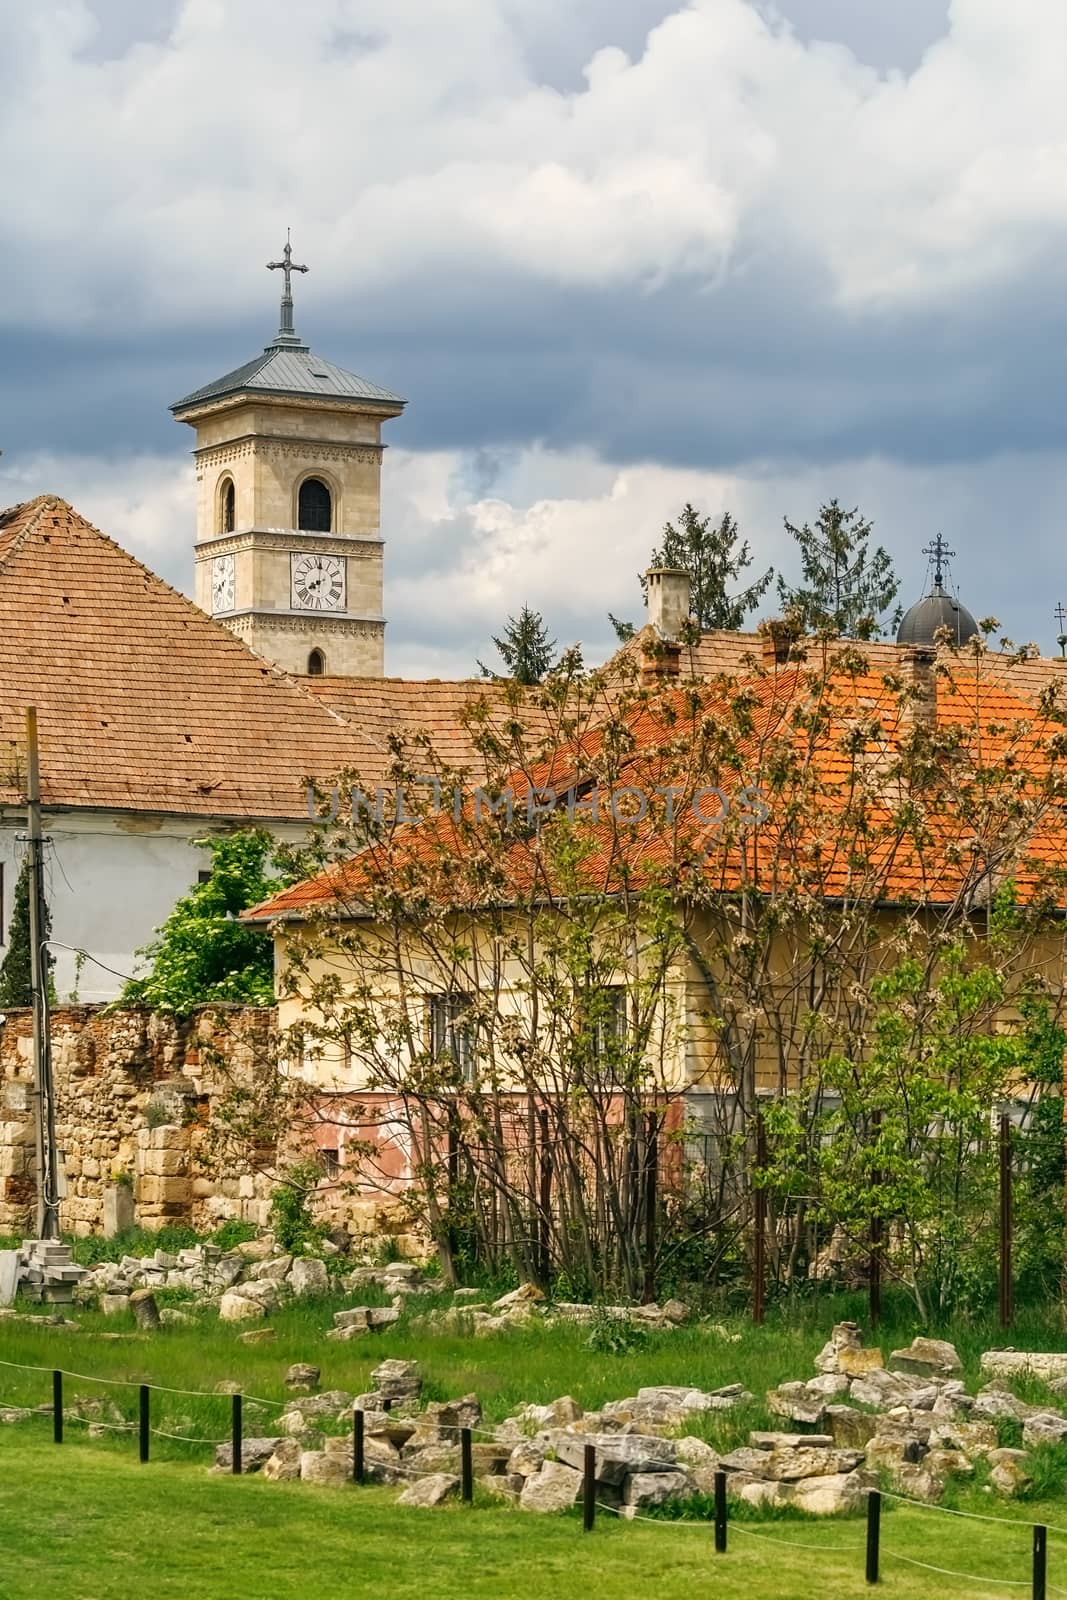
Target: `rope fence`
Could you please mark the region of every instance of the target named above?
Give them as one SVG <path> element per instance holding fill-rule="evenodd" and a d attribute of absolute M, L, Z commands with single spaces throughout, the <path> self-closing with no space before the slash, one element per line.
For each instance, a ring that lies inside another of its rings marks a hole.
<path fill-rule="evenodd" d="M 873 1585 L 881 1581 L 882 1559 L 994 1591 L 1030 1590 L 1032 1600 L 1048 1600 L 1049 1595 L 1067 1600 L 1067 1590 L 1048 1583 L 1048 1535 L 1067 1538 L 1067 1528 L 932 1505 L 885 1489 L 866 1492 L 866 1541 L 849 1544 L 797 1539 L 749 1526 L 744 1520 L 729 1519 L 726 1471 L 715 1471 L 712 1519 L 651 1517 L 597 1500 L 596 1445 L 585 1444 L 580 1495 L 584 1531 L 593 1532 L 598 1512 L 664 1529 L 713 1527 L 715 1554 L 726 1555 L 730 1528 L 745 1539 L 815 1553 L 864 1557 L 866 1582 Z M 54 1443 L 63 1443 L 65 1423 L 138 1437 L 140 1462 L 149 1462 L 151 1437 L 215 1449 L 230 1444 L 232 1474 L 241 1475 L 244 1469 L 244 1402 L 281 1412 L 289 1402 L 271 1401 L 236 1393 L 180 1389 L 162 1385 L 97 1377 L 56 1368 L 0 1360 L 0 1367 L 52 1375 L 52 1404 L 28 1409 L 29 1415 L 52 1415 Z M 881 1517 L 883 1500 L 938 1515 L 968 1519 L 1013 1530 L 1029 1530 L 1032 1540 L 1030 1577 L 991 1577 L 932 1564 L 898 1550 L 881 1547 Z M 195 1436 L 152 1425 L 151 1396 L 155 1393 L 213 1401 L 229 1399 L 231 1412 L 229 1435 L 222 1439 Z M 138 1390 L 138 1420 L 116 1423 L 85 1417 L 64 1408 L 64 1379 Z M 393 1459 L 382 1459 L 367 1450 L 365 1411 L 354 1407 L 352 1414 L 351 1482 L 360 1485 L 380 1473 L 416 1481 L 436 1476 L 439 1470 Z M 459 1436 L 461 1500 L 469 1505 L 474 1499 L 473 1436 L 477 1434 L 499 1443 L 493 1430 L 455 1424 L 437 1424 L 439 1432 Z M 518 1499 L 518 1492 L 503 1486 L 507 1495 Z"/>

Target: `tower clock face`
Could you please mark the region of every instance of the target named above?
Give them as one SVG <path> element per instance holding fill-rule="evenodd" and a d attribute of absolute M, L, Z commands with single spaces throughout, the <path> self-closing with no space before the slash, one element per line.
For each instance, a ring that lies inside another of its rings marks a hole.
<path fill-rule="evenodd" d="M 345 606 L 345 558 L 323 554 L 294 554 L 291 558 L 291 598 L 294 609 L 325 611 L 343 610 Z"/>
<path fill-rule="evenodd" d="M 235 605 L 235 557 L 231 554 L 215 556 L 212 563 L 211 580 L 212 613 L 232 611 Z"/>

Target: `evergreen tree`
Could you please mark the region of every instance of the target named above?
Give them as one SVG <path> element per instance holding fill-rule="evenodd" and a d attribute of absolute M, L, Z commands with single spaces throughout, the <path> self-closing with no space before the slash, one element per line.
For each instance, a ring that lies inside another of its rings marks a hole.
<path fill-rule="evenodd" d="M 555 662 L 556 640 L 549 639 L 543 617 L 524 605 L 517 619 L 509 616 L 503 637 L 493 637 L 493 642 L 506 668 L 503 674 L 495 672 L 479 661 L 478 667 L 484 677 L 510 677 L 524 685 L 539 684 Z"/>
<path fill-rule="evenodd" d="M 205 842 L 212 855 L 211 875 L 180 899 L 152 942 L 137 953 L 152 962 L 149 975 L 129 982 L 121 995 L 122 1002 L 182 1013 L 211 1000 L 267 1005 L 273 1002 L 273 943 L 269 933 L 240 922 L 239 913 L 278 892 L 292 878 L 273 876 L 269 869 L 276 845 L 267 831 L 253 828 Z"/>
<path fill-rule="evenodd" d="M 29 855 L 23 859 L 16 885 L 11 917 L 7 934 L 8 948 L 0 967 L 0 1008 L 29 1007 L 32 1003 L 30 921 L 30 884 Z M 46 969 L 49 992 L 52 993 L 51 971 L 54 966 L 54 957 L 46 949 Z M 51 931 L 51 918 L 46 904 L 44 914 L 43 940 L 47 941 Z"/>
<path fill-rule="evenodd" d="M 661 544 L 652 550 L 649 566 L 683 569 L 690 575 L 691 613 L 699 630 L 740 630 L 747 614 L 756 606 L 774 577 L 773 567 L 749 585 L 735 591 L 732 586 L 752 564 L 749 542 L 741 540 L 737 521 L 727 511 L 714 527 L 710 516 L 701 516 L 693 505 L 687 502 L 676 525 L 668 521 L 664 526 Z M 609 618 L 621 642 L 633 637 L 635 626 L 609 614 Z M 642 591 L 648 586 L 644 575 L 639 575 Z"/>
<path fill-rule="evenodd" d="M 900 587 L 889 554 L 881 545 L 868 552 L 872 526 L 856 508 L 846 512 L 835 498 L 821 507 L 814 528 L 807 524 L 798 528 L 785 519 L 785 527 L 800 549 L 803 582 L 794 588 L 779 576 L 778 591 L 783 610 L 795 617 L 807 631 L 816 631 L 829 627 L 844 637 L 870 638 L 895 627 L 901 614 L 899 608 L 886 618 Z"/>

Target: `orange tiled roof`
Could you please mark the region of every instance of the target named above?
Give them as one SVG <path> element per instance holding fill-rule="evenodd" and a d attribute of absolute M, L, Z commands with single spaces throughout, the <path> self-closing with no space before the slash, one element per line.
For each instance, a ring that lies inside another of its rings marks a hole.
<path fill-rule="evenodd" d="M 316 699 L 366 734 L 380 754 L 376 765 L 372 757 L 359 773 L 364 783 L 380 782 L 390 758 L 390 740 L 395 736 L 409 745 L 423 735 L 438 765 L 475 776 L 486 767 L 478 746 L 479 732 L 487 726 L 500 739 L 507 739 L 509 722 L 517 718 L 526 730 L 525 739 L 551 737 L 552 719 L 536 702 L 536 696 L 516 696 L 514 685 L 496 679 L 439 680 L 410 680 L 391 678 L 345 678 L 327 676 L 307 679 L 307 688 Z"/>
<path fill-rule="evenodd" d="M 941 788 L 942 770 L 958 755 L 964 785 L 969 771 L 1015 773 L 1036 794 L 1063 756 L 1064 729 L 990 677 L 964 674 L 940 677 L 936 732 L 943 742 L 921 793 L 897 765 L 910 711 L 892 672 L 836 671 L 825 677 L 797 666 L 705 691 L 678 689 L 636 703 L 628 718 L 633 745 L 614 781 L 651 792 L 670 772 L 671 748 L 691 752 L 693 782 L 740 786 L 773 781 L 773 768 L 793 759 L 768 821 L 749 831 L 743 850 L 735 837 L 708 853 L 702 868 L 716 887 L 808 885 L 824 896 L 864 895 L 884 900 L 949 902 L 968 882 L 968 852 L 976 820 Z M 472 853 L 472 838 L 444 814 L 433 822 L 399 830 L 386 846 L 377 846 L 272 898 L 249 915 L 266 918 L 358 904 L 361 893 L 392 880 L 401 893 L 409 873 L 430 865 L 439 872 L 442 897 L 478 890 L 459 883 Z M 662 812 L 622 832 L 604 821 L 587 823 L 588 854 L 581 865 L 586 887 L 593 892 L 665 877 L 677 884 L 677 870 L 704 834 L 687 816 L 677 830 L 664 826 Z M 1018 839 L 984 839 L 982 858 L 997 879 L 1012 871 L 1024 894 L 1035 889 L 1034 861 L 1067 870 L 1067 828 L 1061 806 L 1047 805 L 1030 814 L 1023 805 Z M 513 789 L 521 806 L 528 785 L 553 785 L 558 791 L 598 765 L 600 734 L 595 727 L 530 771 L 513 776 Z M 549 886 L 540 840 L 535 832 L 510 846 L 496 898 L 527 893 L 539 882 Z M 725 697 L 744 699 L 746 732 L 720 748 L 716 732 L 730 719 Z M 913 800 L 921 810 L 920 820 L 897 825 L 902 800 Z M 789 800 L 810 783 L 809 806 L 789 816 Z"/>
<path fill-rule="evenodd" d="M 764 636 L 760 633 L 713 630 L 701 634 L 694 644 L 682 646 L 679 665 L 682 679 L 711 680 L 719 676 L 744 677 L 763 661 Z M 981 676 L 1000 684 L 1019 698 L 1035 705 L 1050 687 L 1055 687 L 1060 704 L 1067 705 L 1067 660 L 1033 655 L 1024 658 L 991 650 L 982 657 Z M 843 650 L 864 656 L 873 672 L 897 672 L 913 647 L 897 645 L 893 640 L 837 641 L 826 644 L 801 640 L 805 665 L 819 669 L 829 666 Z M 647 650 L 656 643 L 657 635 L 648 624 L 614 654 L 602 669 L 612 682 L 634 677 Z M 958 662 L 960 656 L 947 649 L 940 651 L 941 660 Z"/>
<path fill-rule="evenodd" d="M 330 776 L 345 764 L 379 763 L 383 753 L 365 735 L 304 692 L 303 688 L 265 662 L 56 497 L 44 496 L 0 514 L 0 793 L 0 804 L 19 804 L 25 777 L 25 707 L 35 703 L 39 718 L 42 790 L 45 806 L 109 808 L 230 818 L 299 819 L 307 815 L 303 778 Z"/>

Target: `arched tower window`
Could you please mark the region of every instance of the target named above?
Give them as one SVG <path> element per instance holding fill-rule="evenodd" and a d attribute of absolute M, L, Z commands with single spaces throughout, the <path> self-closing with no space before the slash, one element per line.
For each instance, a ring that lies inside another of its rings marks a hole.
<path fill-rule="evenodd" d="M 308 658 L 307 673 L 311 676 L 321 676 L 325 674 L 325 658 L 323 652 L 317 648 L 311 651 Z"/>
<path fill-rule="evenodd" d="M 221 487 L 220 504 L 219 531 L 223 533 L 230 533 L 235 530 L 236 520 L 235 487 L 232 478 L 227 478 Z"/>
<path fill-rule="evenodd" d="M 300 485 L 298 505 L 298 525 L 300 530 L 315 532 L 330 532 L 332 528 L 332 497 L 329 489 L 323 481 L 317 478 L 308 478 Z"/>

